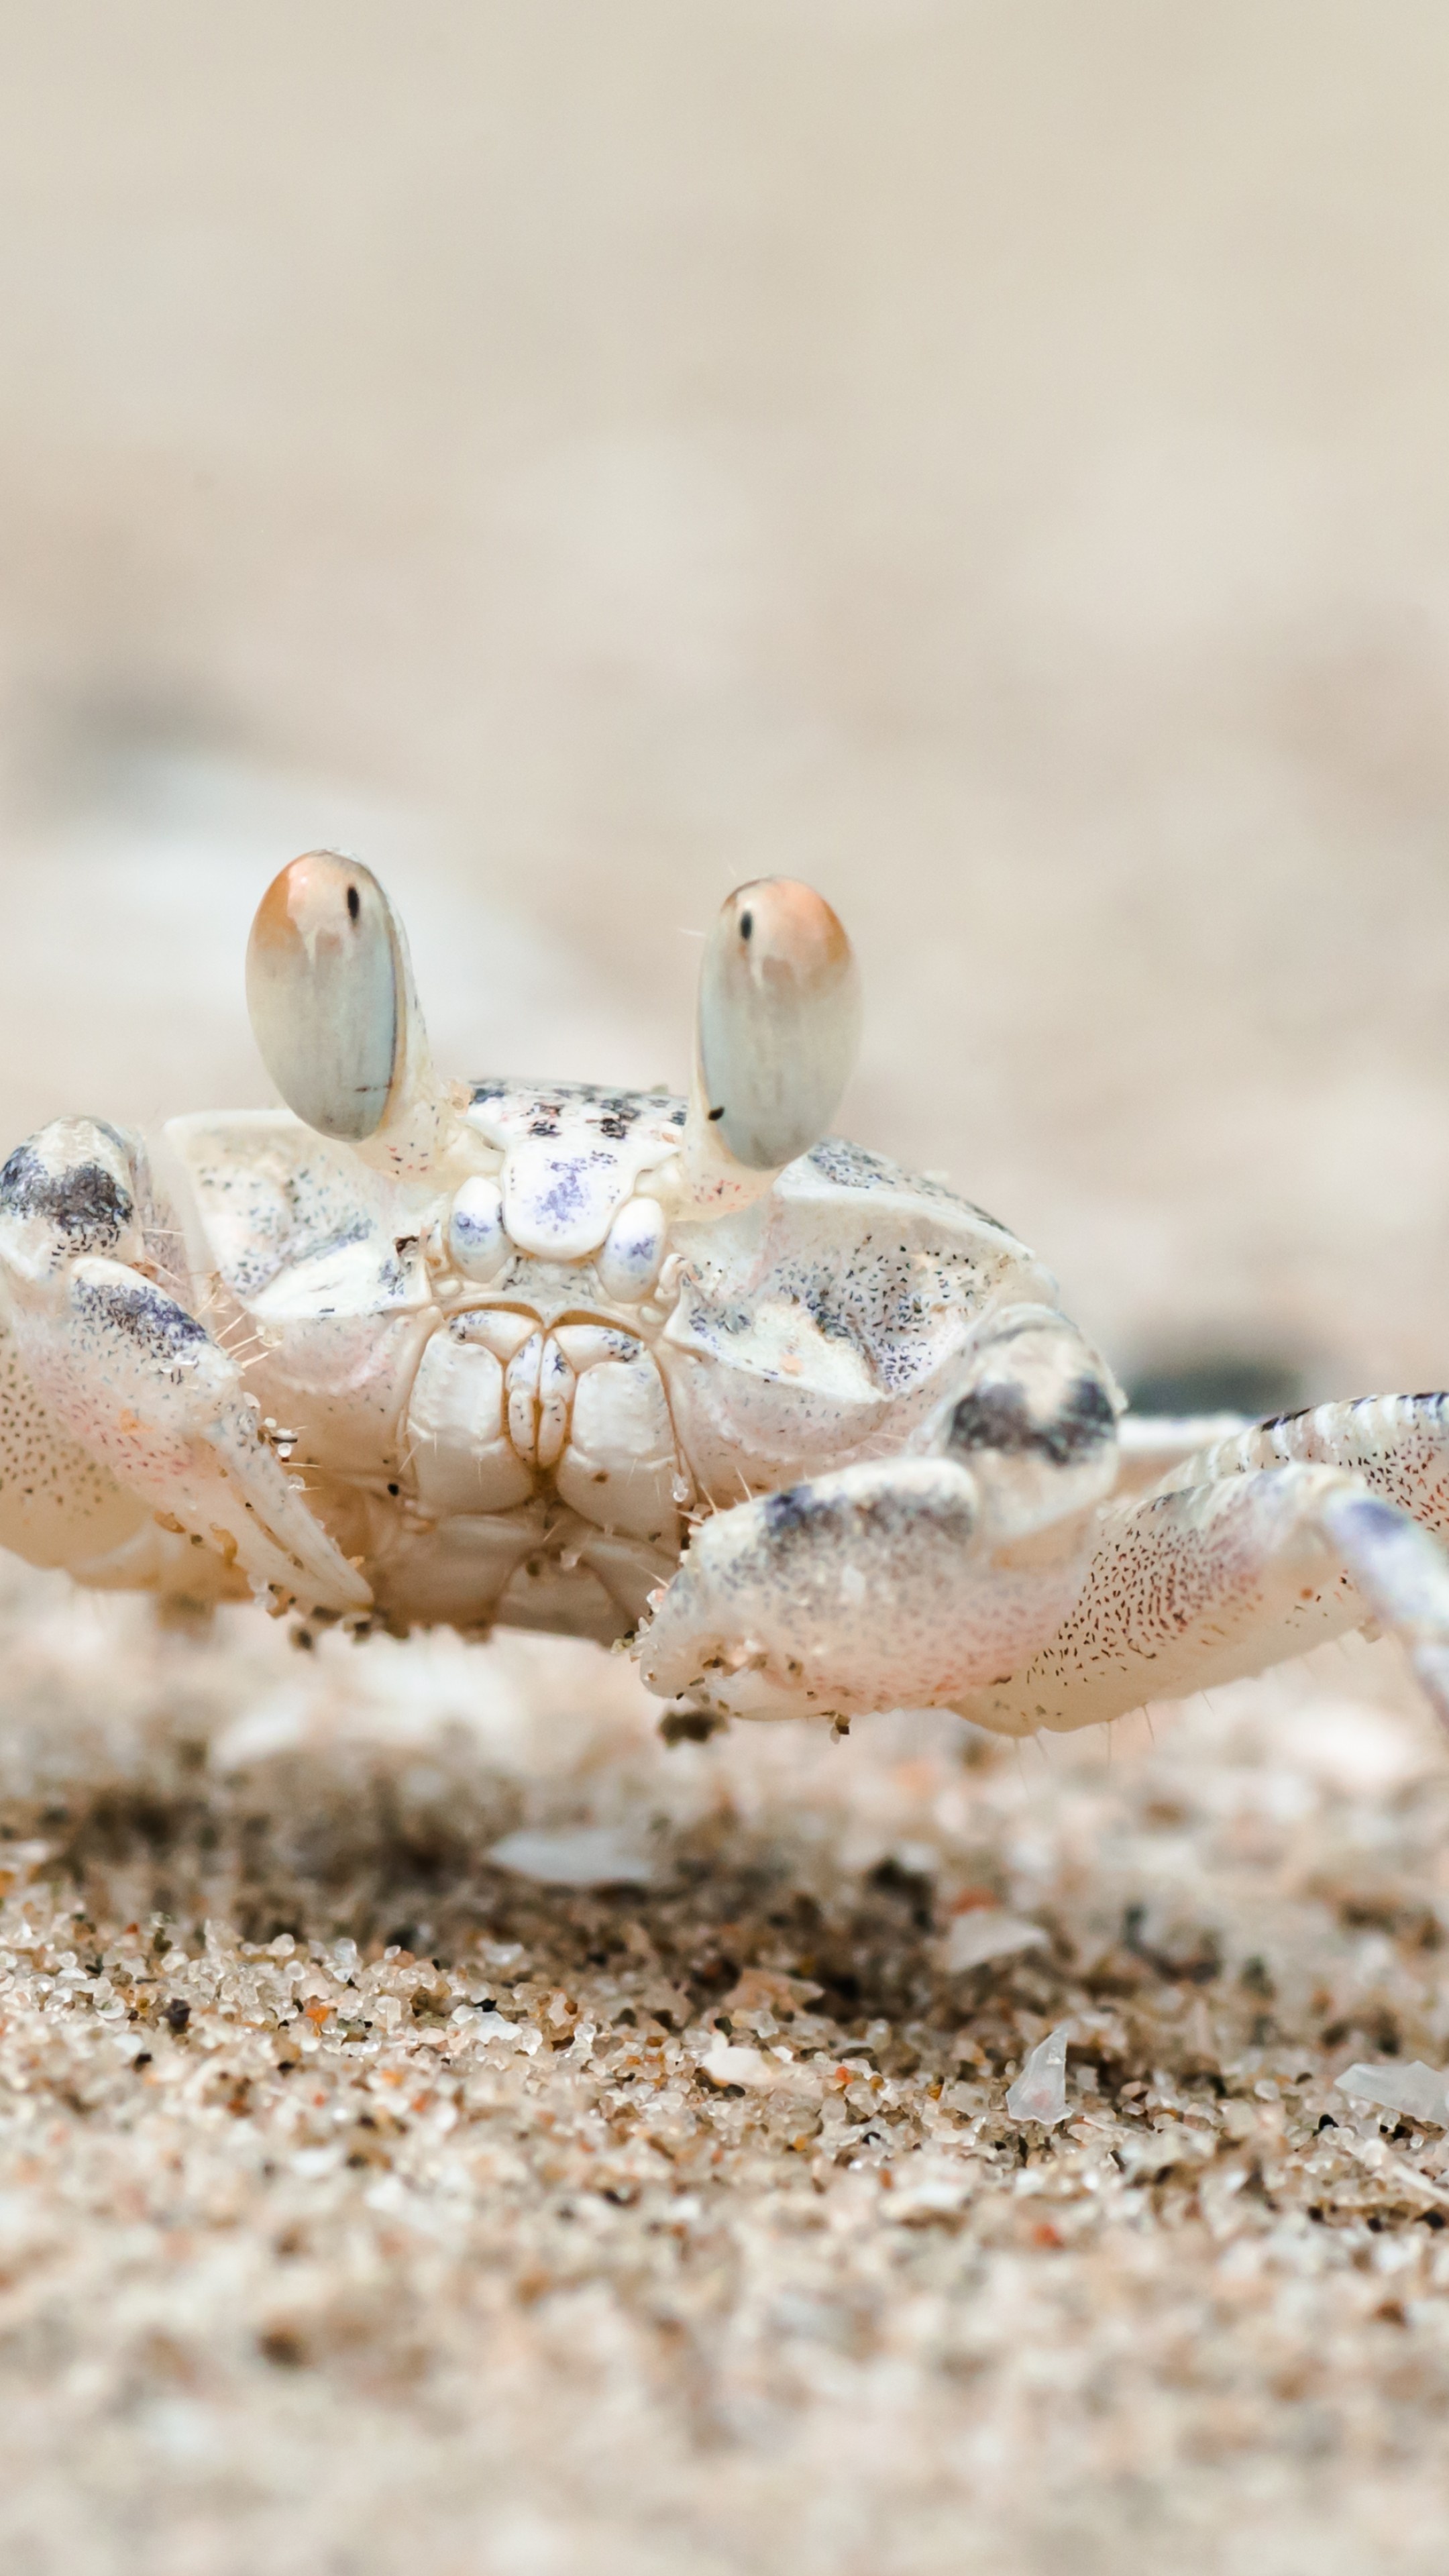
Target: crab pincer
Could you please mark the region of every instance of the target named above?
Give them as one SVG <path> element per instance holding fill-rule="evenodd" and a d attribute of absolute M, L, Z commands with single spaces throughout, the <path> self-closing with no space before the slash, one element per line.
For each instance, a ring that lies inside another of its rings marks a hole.
<path fill-rule="evenodd" d="M 283 868 L 261 897 L 246 961 L 251 1022 L 280 1107 L 175 1117 L 151 1143 L 92 1118 L 54 1121 L 0 1169 L 0 1545 L 94 1583 L 199 1603 L 246 1595 L 358 1626 L 536 1627 L 632 1646 L 646 1683 L 691 1723 L 941 1704 L 1007 1734 L 1081 1726 L 1245 1672 L 1371 1622 L 1398 1635 L 1435 1710 L 1449 1720 L 1449 1396 L 1379 1396 L 1267 1422 L 1129 1427 L 1110 1368 L 1063 1311 L 1054 1278 L 1017 1236 L 963 1197 L 831 1134 L 859 1041 L 860 977 L 843 924 L 813 888 L 776 878 L 735 889 L 703 946 L 691 1083 L 683 1095 L 489 1075 L 445 1079 L 434 1066 L 401 922 L 372 871 L 342 853 L 313 850 Z"/>

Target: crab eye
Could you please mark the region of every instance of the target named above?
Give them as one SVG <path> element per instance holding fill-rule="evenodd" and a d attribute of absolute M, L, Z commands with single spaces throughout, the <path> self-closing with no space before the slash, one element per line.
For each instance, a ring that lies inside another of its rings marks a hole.
<path fill-rule="evenodd" d="M 811 887 L 777 877 L 748 883 L 727 898 L 708 937 L 701 972 L 698 1014 L 699 1075 L 711 1131 L 738 1163 L 757 1171 L 775 1171 L 816 1144 L 830 1125 L 854 1062 L 860 1019 L 859 977 L 849 939 L 832 908 Z"/>
<path fill-rule="evenodd" d="M 301 856 L 281 871 L 264 894 L 251 930 L 246 969 L 248 1007 L 258 1047 L 284 1101 L 304 1123 L 325 1135 L 355 1143 L 373 1136 L 385 1119 L 406 1052 L 408 981 L 400 934 L 387 898 L 369 869 L 325 850 Z"/>

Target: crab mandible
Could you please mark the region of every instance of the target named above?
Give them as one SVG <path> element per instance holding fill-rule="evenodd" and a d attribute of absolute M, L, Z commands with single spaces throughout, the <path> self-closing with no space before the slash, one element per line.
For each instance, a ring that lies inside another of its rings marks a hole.
<path fill-rule="evenodd" d="M 359 1630 L 445 1623 L 478 1637 L 498 1622 L 631 1643 L 646 1682 L 682 1723 L 942 1704 L 1002 1733 L 1074 1728 L 1255 1669 L 1373 1620 L 1401 1636 L 1440 1718 L 1449 1718 L 1449 1566 L 1433 1533 L 1449 1524 L 1449 1396 L 1380 1397 L 1246 1426 L 1199 1448 L 1191 1425 L 1125 1425 L 1112 1374 L 1058 1307 L 1055 1281 L 1019 1240 L 953 1192 L 826 1135 L 854 1057 L 859 989 L 848 938 L 820 896 L 786 879 L 745 885 L 725 902 L 704 950 L 690 1098 L 521 1081 L 444 1082 L 434 1073 L 398 918 L 366 867 L 322 851 L 285 867 L 261 900 L 247 959 L 253 1029 L 286 1110 L 173 1119 L 155 1150 L 97 1120 L 59 1120 L 14 1152 L 0 1174 L 0 1544 L 95 1586 L 150 1589 L 172 1608 L 243 1596 Z"/>

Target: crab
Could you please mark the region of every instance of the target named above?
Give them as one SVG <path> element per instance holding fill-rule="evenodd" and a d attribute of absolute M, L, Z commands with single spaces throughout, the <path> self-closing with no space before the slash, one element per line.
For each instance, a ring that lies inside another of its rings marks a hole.
<path fill-rule="evenodd" d="M 1012 1232 L 948 1188 L 829 1135 L 859 1034 L 859 977 L 845 930 L 818 893 L 784 878 L 746 884 L 727 898 L 704 945 L 689 1096 L 520 1080 L 447 1081 L 433 1067 L 399 917 L 366 866 L 321 850 L 285 866 L 260 901 L 246 962 L 253 1031 L 284 1108 L 173 1118 L 152 1145 L 97 1119 L 62 1118 L 16 1149 L 0 1172 L 0 1544 L 89 1585 L 149 1590 L 172 1617 L 250 1595 L 295 1618 L 303 1643 L 327 1623 L 399 1633 L 438 1623 L 479 1638 L 501 1623 L 629 1648 L 670 1729 L 705 1732 L 722 1721 L 941 1705 L 1002 1734 L 1075 1728 L 1249 1672 L 1372 1624 L 1399 1635 L 1441 1720 L 1449 1710 L 1449 1395 L 1381 1396 L 1252 1424 L 1135 1421 L 1103 1359 L 1062 1311 L 1054 1278 Z"/>

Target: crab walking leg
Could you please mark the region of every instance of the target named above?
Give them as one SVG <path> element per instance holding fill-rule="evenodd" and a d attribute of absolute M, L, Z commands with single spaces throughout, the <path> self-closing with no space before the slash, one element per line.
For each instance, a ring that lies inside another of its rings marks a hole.
<path fill-rule="evenodd" d="M 1360 1476 L 1330 1465 L 1294 1464 L 1231 1476 L 1113 1505 L 1075 1606 L 1058 1631 L 1019 1673 L 956 1699 L 959 1713 L 999 1733 L 1063 1731 L 1115 1718 L 1152 1700 L 1175 1698 L 1260 1669 L 1375 1619 L 1399 1636 L 1440 1719 L 1449 1726 L 1449 1561 L 1438 1541 L 1399 1505 L 1374 1494 Z"/>
<path fill-rule="evenodd" d="M 1128 1411 L 1117 1423 L 1118 1456 L 1117 1493 L 1138 1492 L 1165 1485 L 1185 1464 L 1216 1445 L 1240 1438 L 1254 1427 L 1250 1416 L 1222 1413 L 1209 1416 L 1178 1416 L 1139 1414 Z"/>
<path fill-rule="evenodd" d="M 1329 1403 L 1262 1420 L 1243 1416 L 1177 1417 L 1127 1413 L 1118 1421 L 1118 1493 L 1166 1490 L 1285 1463 L 1306 1462 L 1346 1466 L 1436 1528 L 1449 1532 L 1449 1393 L 1441 1391 L 1409 1395 L 1389 1394 Z"/>
<path fill-rule="evenodd" d="M 60 1122 L 17 1152 L 0 1173 L 0 1271 L 15 1349 L 49 1416 L 124 1490 L 243 1569 L 251 1581 L 322 1609 L 366 1608 L 370 1591 L 320 1526 L 261 1434 L 256 1406 L 246 1396 L 240 1371 L 174 1294 L 134 1265 L 147 1257 L 148 1240 L 129 1150 L 119 1136 L 92 1121 Z"/>
<path fill-rule="evenodd" d="M 1225 1427 L 1181 1425 L 1181 1429 L 1208 1429 L 1210 1436 L 1182 1446 L 1171 1459 L 1164 1453 L 1152 1490 L 1159 1493 L 1288 1464 L 1321 1464 L 1347 1470 L 1434 1530 L 1449 1535 L 1449 1392 L 1412 1394 L 1389 1394 L 1324 1404 L 1288 1415 Z"/>

